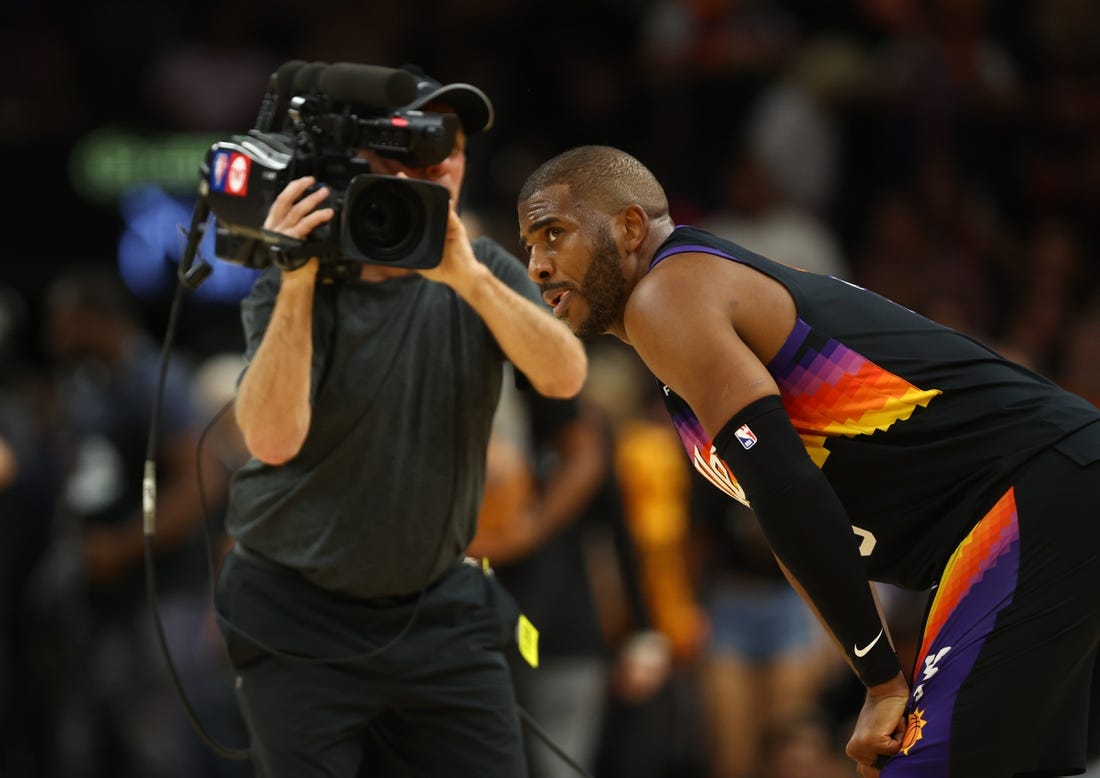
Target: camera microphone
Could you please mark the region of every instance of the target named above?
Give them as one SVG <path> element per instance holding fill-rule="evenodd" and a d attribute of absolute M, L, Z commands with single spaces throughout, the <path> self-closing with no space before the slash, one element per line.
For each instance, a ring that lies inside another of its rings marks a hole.
<path fill-rule="evenodd" d="M 324 62 L 315 61 L 303 65 L 293 71 L 293 76 L 290 87 L 290 96 L 297 96 L 314 95 L 318 90 L 318 85 L 321 75 L 330 66 Z"/>
<path fill-rule="evenodd" d="M 307 63 L 302 60 L 291 60 L 281 65 L 270 77 L 268 88 L 263 98 L 254 128 L 263 132 L 267 132 L 271 130 L 277 113 L 281 108 L 285 108 L 291 93 L 295 75 Z"/>
<path fill-rule="evenodd" d="M 295 82 L 296 75 L 308 63 L 303 60 L 291 60 L 281 65 L 272 76 L 274 90 L 280 102 L 283 102 L 292 96 L 292 87 Z"/>
<path fill-rule="evenodd" d="M 408 71 L 377 66 L 348 63 L 333 63 L 321 72 L 317 85 L 321 92 L 336 101 L 355 103 L 379 108 L 403 106 L 413 101 L 417 94 L 416 78 Z"/>

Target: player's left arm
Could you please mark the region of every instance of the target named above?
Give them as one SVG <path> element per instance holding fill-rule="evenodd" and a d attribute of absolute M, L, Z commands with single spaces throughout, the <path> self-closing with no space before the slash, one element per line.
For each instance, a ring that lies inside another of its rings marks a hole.
<path fill-rule="evenodd" d="M 773 551 L 799 586 L 868 688 L 900 676 L 900 665 L 885 633 L 846 510 L 828 480 L 811 459 L 782 404 L 778 387 L 765 365 L 775 353 L 759 354 L 765 348 L 777 350 L 794 324 L 794 306 L 787 293 L 772 280 L 750 268 L 707 255 L 685 254 L 665 259 L 638 284 L 627 306 L 625 328 L 632 345 L 653 373 L 689 404 L 714 446 L 701 454 L 716 468 L 729 468 L 748 498 Z"/>
<path fill-rule="evenodd" d="M 877 778 L 881 767 L 880 757 L 886 757 L 898 752 L 905 731 L 904 713 L 909 693 L 909 688 L 902 675 L 896 675 L 884 682 L 867 687 L 865 699 L 852 734 L 846 748 L 846 754 L 858 764 L 857 773 L 861 778 Z M 778 565 L 792 586 L 799 594 L 845 658 L 846 662 L 856 671 L 846 649 L 837 639 L 806 592 L 783 562 L 777 558 Z M 877 594 L 872 586 L 874 598 L 884 630 L 883 639 L 894 645 Z"/>
<path fill-rule="evenodd" d="M 901 717 L 907 694 L 906 684 L 872 592 L 844 506 L 820 469 L 813 463 L 784 408 L 766 364 L 794 324 L 793 302 L 767 278 L 751 269 L 711 257 L 688 254 L 666 259 L 638 284 L 628 304 L 625 319 L 626 336 L 653 373 L 688 403 L 714 445 L 700 456 L 711 458 L 711 468 L 730 468 L 750 502 L 768 542 L 788 577 L 822 622 L 869 691 L 848 750 L 863 778 L 877 777 L 876 757 L 894 755 L 900 749 Z"/>

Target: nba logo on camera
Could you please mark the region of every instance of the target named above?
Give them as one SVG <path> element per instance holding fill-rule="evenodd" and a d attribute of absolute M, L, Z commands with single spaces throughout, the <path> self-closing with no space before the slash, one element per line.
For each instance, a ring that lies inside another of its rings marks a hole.
<path fill-rule="evenodd" d="M 744 449 L 748 450 L 756 444 L 757 440 L 755 433 L 746 425 L 743 425 L 734 432 L 735 436 Z"/>
<path fill-rule="evenodd" d="M 243 197 L 247 195 L 247 188 L 250 171 L 251 159 L 244 155 L 236 152 L 220 151 L 214 155 L 210 177 L 210 183 L 212 191 L 223 192 L 230 195 Z"/>
<path fill-rule="evenodd" d="M 235 152 L 230 159 L 228 176 L 225 190 L 227 194 L 242 196 L 247 195 L 247 187 L 250 169 L 251 159 L 244 155 Z"/>
<path fill-rule="evenodd" d="M 225 151 L 220 151 L 215 154 L 212 167 L 210 184 L 212 189 L 216 191 L 224 191 L 226 179 L 226 175 L 228 171 L 230 153 Z"/>

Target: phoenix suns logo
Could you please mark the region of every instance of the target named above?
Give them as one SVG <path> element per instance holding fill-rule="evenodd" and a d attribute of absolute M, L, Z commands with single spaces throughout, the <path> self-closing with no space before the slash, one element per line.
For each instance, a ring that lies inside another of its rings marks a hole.
<path fill-rule="evenodd" d="M 906 729 L 903 737 L 902 746 L 900 750 L 902 754 L 908 755 L 910 750 L 923 737 L 922 731 L 927 721 L 922 717 L 925 711 L 919 708 L 915 708 L 908 716 Z"/>

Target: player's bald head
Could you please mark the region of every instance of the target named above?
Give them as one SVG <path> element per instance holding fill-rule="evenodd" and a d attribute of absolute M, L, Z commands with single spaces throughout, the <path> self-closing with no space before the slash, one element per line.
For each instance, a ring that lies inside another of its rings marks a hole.
<path fill-rule="evenodd" d="M 545 162 L 531 174 L 520 191 L 519 201 L 524 202 L 539 192 L 557 185 L 568 186 L 571 200 L 578 208 L 595 211 L 608 215 L 616 214 L 628 206 L 637 204 L 652 218 L 668 216 L 668 202 L 664 190 L 650 171 L 634 157 L 614 147 L 594 145 L 573 148 Z"/>

